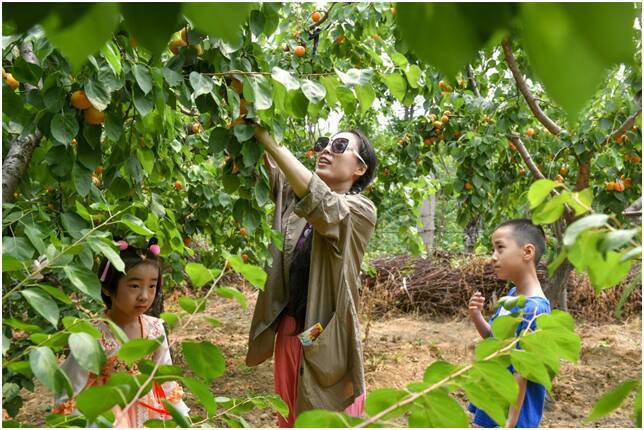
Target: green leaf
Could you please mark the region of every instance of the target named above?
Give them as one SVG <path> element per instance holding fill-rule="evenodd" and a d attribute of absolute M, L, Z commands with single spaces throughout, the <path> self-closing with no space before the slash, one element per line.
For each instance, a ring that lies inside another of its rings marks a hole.
<path fill-rule="evenodd" d="M 109 92 L 107 88 L 103 84 L 103 83 L 97 80 L 89 80 L 84 87 L 86 95 L 90 102 L 97 110 L 101 111 L 105 110 L 111 101 L 111 97 Z"/>
<path fill-rule="evenodd" d="M 495 319 L 492 324 L 492 332 L 494 337 L 498 339 L 507 339 L 516 336 L 516 332 L 518 325 L 522 322 L 523 318 L 519 316 L 504 315 Z"/>
<path fill-rule="evenodd" d="M 334 69 L 343 84 L 348 87 L 359 85 L 365 86 L 366 85 L 370 85 L 373 74 L 373 69 L 359 69 L 351 68 L 345 73 L 340 70 Z"/>
<path fill-rule="evenodd" d="M 554 197 L 537 208 L 533 211 L 532 220 L 533 224 L 549 224 L 553 223 L 559 219 L 565 210 L 565 203 L 567 203 L 569 199 L 569 195 L 566 191 Z"/>
<path fill-rule="evenodd" d="M 478 343 L 475 349 L 475 354 L 476 360 L 483 360 L 492 354 L 502 349 L 505 344 L 503 340 L 492 337 L 489 337 Z"/>
<path fill-rule="evenodd" d="M 36 64 L 28 62 L 21 57 L 17 57 L 14 61 L 13 67 L 11 71 L 14 78 L 20 82 L 29 83 L 35 85 L 37 85 L 41 77 L 43 72 L 40 66 Z"/>
<path fill-rule="evenodd" d="M 552 385 L 549 374 L 542 360 L 534 353 L 523 350 L 518 350 L 516 349 L 511 351 L 510 355 L 512 364 L 515 369 L 519 373 L 525 378 L 529 380 L 545 386 L 548 391 L 551 391 Z"/>
<path fill-rule="evenodd" d="M 272 79 L 278 82 L 283 85 L 288 91 L 292 91 L 300 89 L 300 83 L 289 71 L 282 69 L 278 67 L 273 67 L 271 71 L 271 75 Z"/>
<path fill-rule="evenodd" d="M 458 402 L 443 391 L 433 391 L 421 397 L 421 398 L 414 403 L 414 408 L 409 417 L 409 427 L 425 427 L 448 428 L 465 428 L 469 427 L 469 419 L 462 407 Z"/>
<path fill-rule="evenodd" d="M 537 328 L 544 329 L 551 329 L 569 331 L 574 332 L 575 322 L 571 315 L 564 311 L 554 309 L 551 313 L 547 314 L 540 314 L 536 320 Z"/>
<path fill-rule="evenodd" d="M 295 421 L 295 427 L 300 428 L 343 428 L 350 427 L 350 417 L 348 417 L 343 413 L 329 411 L 321 409 L 313 410 L 306 411 L 298 415 Z"/>
<path fill-rule="evenodd" d="M 239 124 L 234 126 L 234 134 L 236 139 L 241 143 L 247 141 L 253 137 L 256 129 L 252 126 L 244 124 Z"/>
<path fill-rule="evenodd" d="M 144 47 L 152 54 L 156 56 L 166 49 L 169 39 L 179 26 L 179 21 L 181 9 L 181 4 L 177 3 L 160 3 L 151 8 L 150 5 L 143 3 L 120 3 L 121 12 L 125 21 L 124 23 L 131 35 L 135 37 L 140 46 Z"/>
<path fill-rule="evenodd" d="M 181 297 L 178 301 L 181 308 L 185 311 L 190 314 L 197 312 L 203 312 L 205 309 L 205 301 L 202 299 L 197 301 L 189 297 Z"/>
<path fill-rule="evenodd" d="M 101 294 L 100 296 L 101 285 L 96 274 L 83 267 L 67 265 L 63 267 L 63 269 L 67 277 L 76 288 L 81 292 L 97 301 L 102 303 Z"/>
<path fill-rule="evenodd" d="M 392 388 L 382 388 L 369 392 L 365 405 L 365 410 L 368 415 L 372 416 L 381 412 L 410 395 L 406 391 Z M 391 412 L 385 415 L 382 419 L 387 420 L 394 418 L 403 414 L 411 407 L 408 405 L 405 407 L 398 408 Z"/>
<path fill-rule="evenodd" d="M 419 86 L 418 82 L 420 78 L 422 72 L 419 66 L 418 66 L 414 64 L 409 67 L 405 72 L 409 86 L 413 88 L 418 88 Z"/>
<path fill-rule="evenodd" d="M 629 243 L 634 236 L 638 233 L 638 229 L 630 229 L 628 230 L 621 230 L 611 231 L 605 234 L 604 238 L 600 241 L 599 246 L 599 250 L 603 253 L 617 249 L 618 249 Z"/>
<path fill-rule="evenodd" d="M 525 296 L 520 295 L 518 296 L 506 296 L 502 297 L 498 300 L 497 305 L 502 307 L 507 310 L 511 310 L 516 307 L 521 308 L 525 306 L 526 300 Z"/>
<path fill-rule="evenodd" d="M 327 102 L 331 107 L 335 105 L 338 101 L 336 89 L 339 84 L 337 78 L 330 76 L 323 76 L 319 79 L 326 90 L 326 98 Z"/>
<path fill-rule="evenodd" d="M 29 289 L 21 290 L 20 292 L 27 301 L 32 307 L 35 310 L 56 328 L 58 323 L 59 313 L 58 304 L 50 298 L 48 294 L 37 288 L 31 288 Z"/>
<path fill-rule="evenodd" d="M 520 25 L 523 30 L 522 41 L 531 66 L 537 76 L 543 83 L 547 93 L 566 110 L 572 123 L 584 105 L 596 92 L 609 66 L 620 62 L 631 63 L 633 59 L 633 24 L 636 10 L 627 4 L 583 4 L 579 5 L 552 3 L 543 6 L 525 2 L 520 7 Z"/>
<path fill-rule="evenodd" d="M 72 389 L 70 381 L 66 374 L 60 368 L 54 354 L 50 348 L 46 347 L 36 347 L 29 354 L 29 361 L 31 369 L 36 378 L 56 395 L 65 392 L 70 398 L 72 394 Z"/>
<path fill-rule="evenodd" d="M 209 417 L 216 413 L 217 405 L 214 398 L 209 386 L 194 378 L 184 377 L 182 380 L 182 382 L 197 398 L 205 408 Z"/>
<path fill-rule="evenodd" d="M 117 115 L 113 113 L 108 112 L 105 117 L 105 122 L 104 129 L 106 136 L 110 141 L 115 142 L 119 140 L 121 135 L 123 131 L 123 122 L 121 118 Z"/>
<path fill-rule="evenodd" d="M 99 375 L 106 361 L 106 357 L 104 351 L 95 338 L 88 334 L 80 332 L 82 333 L 72 333 L 69 337 L 68 341 L 72 355 L 81 367 L 95 374 Z"/>
<path fill-rule="evenodd" d="M 519 391 L 518 385 L 515 379 L 507 368 L 497 362 L 491 361 L 485 362 L 478 362 L 474 364 L 474 371 L 480 374 L 495 392 L 508 402 L 516 406 L 517 399 Z"/>
<path fill-rule="evenodd" d="M 620 262 L 623 262 L 629 259 L 632 259 L 642 254 L 642 248 L 641 246 L 637 246 L 625 252 L 624 253 L 620 259 Z"/>
<path fill-rule="evenodd" d="M 287 419 L 289 411 L 288 405 L 284 401 L 279 395 L 271 395 L 266 397 L 272 408 L 283 417 Z"/>
<path fill-rule="evenodd" d="M 106 318 L 102 320 L 102 321 L 106 322 L 113 334 L 116 339 L 122 344 L 126 343 L 129 339 L 123 330 L 115 323 L 110 319 Z"/>
<path fill-rule="evenodd" d="M 562 250 L 559 254 L 548 266 L 548 274 L 549 276 L 553 276 L 553 274 L 558 267 L 567 259 L 567 252 L 565 248 L 562 248 Z"/>
<path fill-rule="evenodd" d="M 539 179 L 532 184 L 529 189 L 528 194 L 528 198 L 530 209 L 533 209 L 540 205 L 553 189 L 557 187 L 558 183 L 554 181 L 546 179 Z"/>
<path fill-rule="evenodd" d="M 119 5 L 115 3 L 95 3 L 90 6 L 76 19 L 72 22 L 67 22 L 62 13 L 52 13 L 42 23 L 48 40 L 61 51 L 63 55 L 67 57 L 76 71 L 85 62 L 88 56 L 97 52 L 109 39 L 116 29 L 120 19 L 119 10 Z M 73 9 L 77 5 L 67 4 L 68 9 Z"/>
<path fill-rule="evenodd" d="M 53 138 L 69 147 L 71 140 L 79 133 L 79 126 L 75 116 L 72 114 L 62 114 L 58 113 L 51 119 L 50 130 Z"/>
<path fill-rule="evenodd" d="M 212 272 L 200 263 L 194 263 L 190 262 L 185 266 L 185 270 L 191 280 L 192 286 L 196 288 L 200 288 L 207 283 L 214 279 Z"/>
<path fill-rule="evenodd" d="M 183 355 L 186 361 L 194 373 L 210 382 L 224 373 L 225 367 L 225 361 L 224 357 L 217 347 L 209 342 L 205 341 L 201 342 L 183 341 L 182 346 Z"/>
<path fill-rule="evenodd" d="M 269 80 L 264 75 L 254 75 L 247 78 L 249 82 L 255 108 L 259 111 L 269 109 L 272 105 L 272 88 Z"/>
<path fill-rule="evenodd" d="M 233 270 L 243 276 L 246 280 L 262 291 L 266 282 L 267 276 L 266 272 L 261 267 L 245 263 L 243 261 L 240 256 L 230 255 L 227 259 Z"/>
<path fill-rule="evenodd" d="M 165 399 L 161 400 L 172 417 L 175 422 L 177 423 L 180 428 L 188 428 L 193 427 L 187 417 L 183 416 L 181 412 L 172 403 Z"/>
<path fill-rule="evenodd" d="M 570 199 L 568 203 L 575 212 L 575 216 L 580 216 L 585 213 L 589 211 L 591 208 L 593 197 L 591 188 L 587 188 L 579 192 L 573 192 Z"/>
<path fill-rule="evenodd" d="M 160 318 L 163 319 L 170 329 L 174 328 L 179 321 L 179 317 L 174 313 L 167 312 L 163 312 L 160 314 Z"/>
<path fill-rule="evenodd" d="M 162 344 L 163 338 L 161 337 L 157 339 L 147 339 L 141 338 L 129 340 L 124 344 L 122 346 L 118 352 L 118 356 L 130 366 L 138 360 L 147 356 L 156 350 Z"/>
<path fill-rule="evenodd" d="M 621 261 L 621 254 L 613 251 L 610 251 L 605 254 L 605 258 L 601 258 L 601 254 L 596 254 L 600 257 L 593 258 L 588 268 L 589 277 L 594 290 L 598 293 L 605 289 L 610 288 L 616 285 L 628 275 L 633 262 L 632 260 Z"/>
<path fill-rule="evenodd" d="M 133 64 L 132 70 L 139 88 L 147 95 L 152 89 L 153 85 L 152 81 L 152 77 L 149 70 L 147 66 L 143 64 Z"/>
<path fill-rule="evenodd" d="M 24 232 L 36 249 L 41 255 L 45 254 L 46 246 L 42 239 L 43 236 L 46 236 L 37 227 L 31 224 L 27 224 L 25 227 Z"/>
<path fill-rule="evenodd" d="M 309 80 L 304 80 L 302 83 L 302 91 L 306 97 L 311 103 L 315 104 L 319 103 L 323 100 L 326 95 L 326 90 L 324 86 L 316 82 Z"/>
<path fill-rule="evenodd" d="M 407 83 L 404 77 L 397 73 L 390 73 L 390 74 L 381 75 L 381 79 L 395 98 L 402 103 L 405 97 L 407 88 Z"/>
<path fill-rule="evenodd" d="M 38 287 L 45 291 L 55 299 L 65 304 L 71 304 L 72 302 L 69 298 L 64 292 L 57 288 L 47 285 L 41 284 L 40 283 Z"/>
<path fill-rule="evenodd" d="M 119 221 L 124 224 L 133 232 L 140 235 L 147 236 L 153 235 L 154 233 L 146 227 L 143 221 L 137 217 L 133 215 L 129 214 L 124 214 Z"/>
<path fill-rule="evenodd" d="M 194 99 L 203 94 L 209 94 L 213 89 L 213 83 L 212 79 L 197 72 L 192 71 L 189 76 L 190 83 L 194 91 L 193 96 Z"/>
<path fill-rule="evenodd" d="M 493 9 L 483 4 L 427 3 L 399 3 L 397 7 L 397 26 L 405 43 L 420 59 L 429 64 L 436 66 L 444 73 L 451 77 L 464 68 L 475 56 L 478 50 L 496 33 L 498 34 L 507 27 L 512 20 L 511 6 L 506 4 L 496 5 Z M 437 46 L 445 47 L 450 49 L 437 49 Z M 454 32 L 457 27 L 460 31 Z"/>
<path fill-rule="evenodd" d="M 92 325 L 89 321 L 70 316 L 65 316 L 62 320 L 63 325 L 68 332 L 73 333 L 86 333 L 97 339 L 101 338 L 102 334 L 97 328 Z"/>
<path fill-rule="evenodd" d="M 192 2 L 190 3 L 183 3 L 183 13 L 194 23 L 195 27 L 203 32 L 215 37 L 221 38 L 229 42 L 234 42 L 239 37 L 240 27 L 248 18 L 250 11 L 253 6 L 251 3 L 200 3 Z"/>
<path fill-rule="evenodd" d="M 218 287 L 215 291 L 216 294 L 222 297 L 229 298 L 233 298 L 237 300 L 241 306 L 243 310 L 247 310 L 247 305 L 245 296 L 241 292 L 234 288 L 227 287 Z"/>
<path fill-rule="evenodd" d="M 143 118 L 147 116 L 154 108 L 154 96 L 153 92 L 146 95 L 136 86 L 133 91 L 134 95 L 133 101 L 136 109 Z"/>
<path fill-rule="evenodd" d="M 602 214 L 591 214 L 576 221 L 569 225 L 563 237 L 563 245 L 570 248 L 575 242 L 579 234 L 584 231 L 593 228 L 604 226 L 608 220 L 608 215 Z"/>
<path fill-rule="evenodd" d="M 507 419 L 507 409 L 500 399 L 490 395 L 491 388 L 484 380 L 476 379 L 472 382 L 464 383 L 462 387 L 466 395 L 473 405 L 484 412 L 498 424 L 504 425 Z"/>
<path fill-rule="evenodd" d="M 595 404 L 591 412 L 583 421 L 587 423 L 594 421 L 607 415 L 618 408 L 626 399 L 630 393 L 634 390 L 641 392 L 641 385 L 639 380 L 629 379 L 620 384 L 616 387 L 603 395 L 600 398 Z"/>
<path fill-rule="evenodd" d="M 358 100 L 360 104 L 360 112 L 362 116 L 369 110 L 373 103 L 376 97 L 376 93 L 372 86 L 355 86 L 356 95 Z"/>
<path fill-rule="evenodd" d="M 636 396 L 634 402 L 634 419 L 635 427 L 638 428 L 642 428 L 642 391 L 641 389 L 636 391 Z"/>
<path fill-rule="evenodd" d="M 458 367 L 450 363 L 443 361 L 436 361 L 426 368 L 424 373 L 423 382 L 431 385 L 436 383 L 440 381 L 445 378 L 458 369 Z"/>
<path fill-rule="evenodd" d="M 124 406 L 124 400 L 127 394 L 123 391 L 127 389 L 127 386 L 119 385 L 118 387 L 106 385 L 96 385 L 82 391 L 76 399 L 76 406 L 81 413 L 86 416 L 90 422 L 94 421 L 99 415 L 109 410 L 116 405 Z"/>
<path fill-rule="evenodd" d="M 125 266 L 123 261 L 121 258 L 119 253 L 115 250 L 115 246 L 111 246 L 102 240 L 93 236 L 88 239 L 88 243 L 93 250 L 97 253 L 99 253 L 106 257 L 115 268 L 119 271 L 124 273 Z"/>
<path fill-rule="evenodd" d="M 108 41 L 101 49 L 100 51 L 108 63 L 111 69 L 115 75 L 120 75 L 122 70 L 121 60 L 120 53 L 118 46 L 112 41 Z"/>

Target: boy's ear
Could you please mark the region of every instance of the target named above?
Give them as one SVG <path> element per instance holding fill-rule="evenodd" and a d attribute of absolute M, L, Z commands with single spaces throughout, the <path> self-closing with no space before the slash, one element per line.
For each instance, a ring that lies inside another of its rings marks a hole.
<path fill-rule="evenodd" d="M 534 245 L 530 243 L 529 243 L 523 246 L 524 257 L 524 260 L 528 261 L 529 260 L 533 260 L 535 257 L 536 253 L 536 249 Z"/>

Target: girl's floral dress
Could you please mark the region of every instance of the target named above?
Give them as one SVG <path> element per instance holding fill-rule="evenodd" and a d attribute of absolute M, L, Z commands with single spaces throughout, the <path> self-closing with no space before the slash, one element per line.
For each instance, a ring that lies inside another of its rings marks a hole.
<path fill-rule="evenodd" d="M 61 367 L 69 377 L 73 388 L 74 396 L 70 400 L 65 393 L 56 398 L 53 413 L 66 414 L 78 413 L 75 405 L 76 397 L 84 388 L 105 384 L 112 374 L 118 372 L 126 372 L 133 375 L 140 373 L 136 365 L 129 366 L 122 360 L 117 355 L 121 345 L 105 322 L 99 322 L 97 326 L 103 336 L 99 341 L 107 356 L 107 360 L 100 374 L 97 375 L 82 368 L 71 354 L 66 360 Z M 182 415 L 187 416 L 189 409 L 182 400 L 183 392 L 181 386 L 174 381 L 161 384 L 154 383 L 153 389 L 143 396 L 124 415 L 118 405 L 112 409 L 116 418 L 114 423 L 115 427 L 144 427 L 145 421 L 152 419 L 171 419 L 170 415 L 163 404 L 162 399 L 166 399 L 175 406 Z M 148 315 L 142 315 L 139 320 L 141 325 L 142 338 L 156 339 L 163 335 L 163 342 L 148 358 L 155 362 L 160 359 L 161 364 L 172 364 L 167 338 L 162 320 Z"/>

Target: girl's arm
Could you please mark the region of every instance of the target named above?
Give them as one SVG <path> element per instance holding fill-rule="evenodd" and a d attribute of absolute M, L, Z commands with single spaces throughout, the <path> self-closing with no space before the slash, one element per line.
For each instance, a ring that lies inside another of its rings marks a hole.
<path fill-rule="evenodd" d="M 527 380 L 517 373 L 514 373 L 513 375 L 518 384 L 519 390 L 517 401 L 517 407 L 510 406 L 508 415 L 508 419 L 505 426 L 507 428 L 512 428 L 516 426 L 525 397 L 526 390 L 527 386 Z"/>
<path fill-rule="evenodd" d="M 309 184 L 312 177 L 311 171 L 305 166 L 285 147 L 277 145 L 267 131 L 261 127 L 257 127 L 255 131 L 255 135 L 258 140 L 264 147 L 267 152 L 277 164 L 286 177 L 293 191 L 298 198 L 302 198 L 307 193 Z M 267 156 L 265 161 L 270 162 Z"/>

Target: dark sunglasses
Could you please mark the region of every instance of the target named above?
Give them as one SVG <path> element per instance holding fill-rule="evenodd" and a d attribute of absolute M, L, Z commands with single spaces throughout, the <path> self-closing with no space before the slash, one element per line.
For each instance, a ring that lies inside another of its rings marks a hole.
<path fill-rule="evenodd" d="M 353 148 L 349 148 L 350 140 L 346 138 L 340 137 L 335 139 L 331 141 L 328 137 L 319 137 L 316 142 L 314 146 L 314 150 L 318 153 L 325 149 L 331 143 L 331 152 L 337 154 L 342 154 L 348 149 L 355 154 L 360 161 L 365 165 L 367 164 L 357 151 Z"/>

